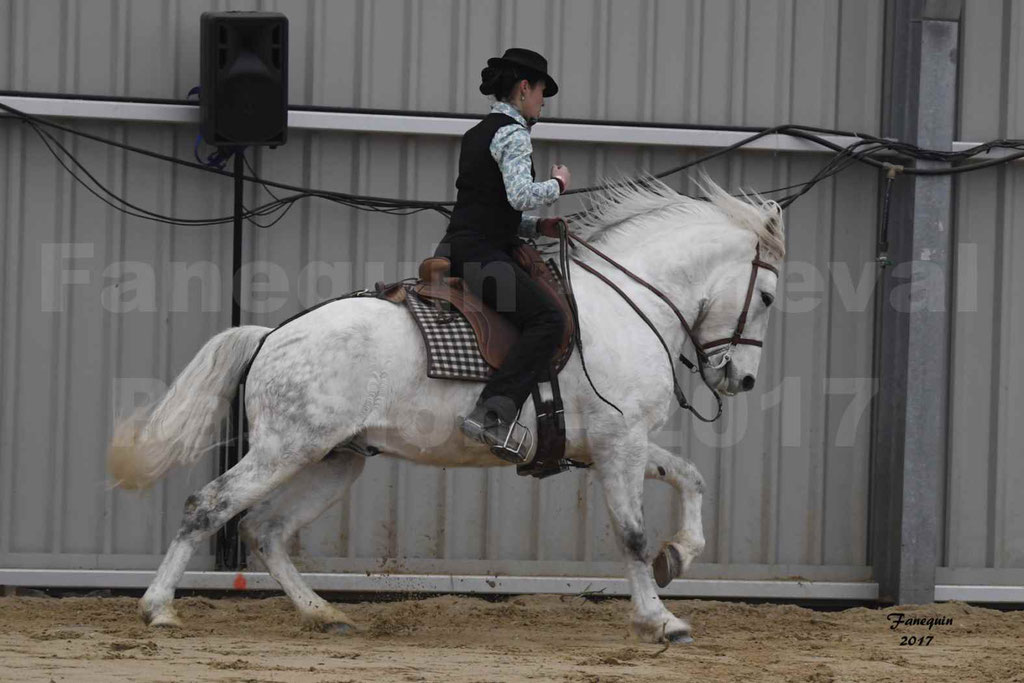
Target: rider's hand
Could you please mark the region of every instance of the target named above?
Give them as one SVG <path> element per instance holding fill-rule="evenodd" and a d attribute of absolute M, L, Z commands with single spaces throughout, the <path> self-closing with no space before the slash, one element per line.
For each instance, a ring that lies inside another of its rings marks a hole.
<path fill-rule="evenodd" d="M 559 164 L 556 164 L 551 167 L 551 177 L 561 181 L 561 189 L 560 193 L 564 193 L 570 186 L 571 174 L 567 166 Z"/>
<path fill-rule="evenodd" d="M 566 225 L 565 219 L 561 217 L 554 218 L 547 218 L 539 219 L 537 225 L 537 230 L 540 235 L 557 239 L 561 238 L 559 224 Z"/>

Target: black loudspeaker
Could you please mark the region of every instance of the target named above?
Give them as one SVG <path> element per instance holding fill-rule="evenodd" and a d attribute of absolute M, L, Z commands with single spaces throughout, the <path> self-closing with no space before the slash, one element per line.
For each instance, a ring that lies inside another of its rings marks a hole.
<path fill-rule="evenodd" d="M 272 12 L 229 11 L 225 12 L 203 12 L 200 23 L 201 41 L 200 110 L 202 136 L 208 144 L 219 146 L 279 145 L 286 142 L 288 113 L 287 78 L 288 48 L 288 20 L 283 14 Z"/>

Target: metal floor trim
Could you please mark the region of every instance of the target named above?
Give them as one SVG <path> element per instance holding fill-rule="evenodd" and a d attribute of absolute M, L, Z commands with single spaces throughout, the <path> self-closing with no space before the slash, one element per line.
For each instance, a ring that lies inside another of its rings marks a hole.
<path fill-rule="evenodd" d="M 457 593 L 498 594 L 562 594 L 599 593 L 603 595 L 629 595 L 626 579 L 601 577 L 507 576 L 424 574 L 305 573 L 303 577 L 314 590 L 364 592 Z M 664 597 L 693 598 L 841 599 L 870 601 L 878 598 L 878 583 L 866 582 L 677 579 L 658 593 Z M 32 587 L 74 588 L 146 588 L 152 580 L 155 571 L 112 570 L 0 569 L 0 585 Z M 178 587 L 186 589 L 212 589 L 233 590 L 238 572 L 191 571 L 186 572 Z M 249 590 L 280 590 L 279 586 L 266 572 L 242 572 Z"/>

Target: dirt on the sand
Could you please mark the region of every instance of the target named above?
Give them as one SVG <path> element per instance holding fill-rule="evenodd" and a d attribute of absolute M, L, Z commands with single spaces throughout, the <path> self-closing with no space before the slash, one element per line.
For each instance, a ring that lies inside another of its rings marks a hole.
<path fill-rule="evenodd" d="M 141 625 L 133 598 L 0 598 L 0 681 L 129 681 L 314 681 L 320 683 L 414 681 L 476 682 L 537 681 L 615 682 L 620 681 L 872 681 L 1024 682 L 1024 612 L 1002 612 L 958 603 L 878 609 L 858 608 L 829 612 L 786 605 L 754 605 L 708 601 L 668 601 L 669 608 L 693 623 L 695 643 L 669 647 L 639 643 L 628 633 L 629 603 L 623 600 L 590 601 L 580 597 L 522 596 L 494 602 L 468 597 L 443 597 L 340 605 L 362 628 L 351 635 L 329 635 L 304 630 L 286 598 L 250 599 L 185 598 L 176 602 L 185 627 L 178 630 L 154 630 Z M 952 623 L 891 627 L 894 613 Z"/>

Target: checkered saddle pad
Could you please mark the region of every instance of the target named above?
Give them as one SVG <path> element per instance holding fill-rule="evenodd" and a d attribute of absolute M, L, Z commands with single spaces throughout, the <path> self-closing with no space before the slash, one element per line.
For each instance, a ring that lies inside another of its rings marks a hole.
<path fill-rule="evenodd" d="M 481 353 L 475 333 L 470 323 L 460 311 L 453 306 L 448 310 L 440 310 L 433 301 L 417 295 L 412 287 L 406 287 L 404 300 L 422 334 L 428 358 L 427 377 L 485 382 L 496 372 L 486 361 Z M 561 286 L 561 274 L 553 260 L 548 259 L 547 264 L 556 283 Z M 555 361 L 556 367 L 560 369 L 572 351 L 572 344 Z"/>
<path fill-rule="evenodd" d="M 473 328 L 460 311 L 453 307 L 448 311 L 440 311 L 433 302 L 418 296 L 412 288 L 407 288 L 405 302 L 422 334 L 426 348 L 428 360 L 427 376 L 432 378 L 465 380 L 486 382 L 494 371 L 484 359 L 480 351 Z"/>
<path fill-rule="evenodd" d="M 485 359 L 472 324 L 456 306 L 419 295 L 416 290 L 428 279 L 423 275 L 435 266 L 428 261 L 421 264 L 420 277 L 416 284 L 408 284 L 408 280 L 390 284 L 376 282 L 376 294 L 366 293 L 396 303 L 405 303 L 421 333 L 427 354 L 427 376 L 433 378 L 485 382 L 496 372 Z M 517 475 L 545 478 L 575 467 L 588 467 L 588 464 L 565 458 L 566 438 L 564 415 L 557 375 L 571 355 L 574 343 L 578 340 L 575 324 L 563 333 L 563 340 L 549 371 L 550 398 L 543 398 L 538 384 L 534 384 L 531 394 L 537 412 L 536 451 L 532 461 L 517 466 Z M 528 260 L 526 267 L 535 279 L 539 280 L 545 288 L 564 291 L 562 275 L 552 258 L 541 262 L 539 255 L 521 251 L 518 256 Z M 559 305 L 565 310 L 571 305 L 561 298 Z"/>

